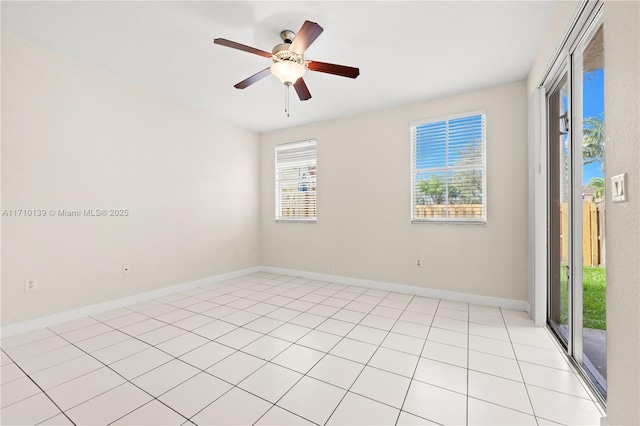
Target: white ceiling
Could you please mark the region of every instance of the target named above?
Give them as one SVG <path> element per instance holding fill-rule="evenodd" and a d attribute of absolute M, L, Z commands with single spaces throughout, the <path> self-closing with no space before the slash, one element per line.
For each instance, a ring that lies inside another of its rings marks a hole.
<path fill-rule="evenodd" d="M 2 30 L 123 77 L 137 84 L 226 120 L 260 132 L 413 103 L 525 78 L 551 19 L 556 1 L 399 1 L 249 2 L 23 2 L 1 2 Z M 212 44 L 212 38 L 222 37 L 268 51 L 281 41 L 279 34 L 284 29 L 298 30 L 305 19 L 319 23 L 325 31 L 306 52 L 305 58 L 358 67 L 361 73 L 356 80 L 309 71 L 304 77 L 313 99 L 302 103 L 291 90 L 291 117 L 284 115 L 284 88 L 273 75 L 244 90 L 237 90 L 232 85 L 271 65 L 270 59 Z"/>

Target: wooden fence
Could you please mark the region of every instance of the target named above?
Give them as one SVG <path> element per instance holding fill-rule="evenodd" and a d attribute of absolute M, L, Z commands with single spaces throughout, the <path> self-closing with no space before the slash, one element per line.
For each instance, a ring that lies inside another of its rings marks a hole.
<path fill-rule="evenodd" d="M 604 202 L 597 202 L 583 201 L 582 212 L 582 248 L 583 266 L 605 266 L 605 229 L 604 225 L 605 217 L 605 207 Z M 569 243 L 568 232 L 568 208 L 567 203 L 560 203 L 560 216 L 561 260 L 564 264 L 568 264 L 568 247 Z"/>
<path fill-rule="evenodd" d="M 316 217 L 316 191 L 303 191 L 282 189 L 281 196 L 282 219 L 290 218 L 312 218 Z"/>
<path fill-rule="evenodd" d="M 446 218 L 482 218 L 483 214 L 483 208 L 482 204 L 452 204 L 448 206 L 449 215 L 447 215 L 447 205 L 435 205 L 415 205 L 415 217 L 419 219 Z"/>

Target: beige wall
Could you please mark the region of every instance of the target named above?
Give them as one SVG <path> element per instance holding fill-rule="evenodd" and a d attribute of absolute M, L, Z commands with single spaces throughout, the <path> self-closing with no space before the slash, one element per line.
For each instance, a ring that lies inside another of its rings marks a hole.
<path fill-rule="evenodd" d="M 129 217 L 2 217 L 2 324 L 7 324 L 243 268 L 259 265 L 258 176 L 258 136 L 253 132 L 231 125 L 140 88 L 116 77 L 3 33 L 2 42 L 2 208 L 65 209 L 115 208 L 129 209 Z M 39 279 L 39 291 L 23 292 L 26 277 Z M 121 275 L 122 264 L 130 266 L 129 275 Z"/>
<path fill-rule="evenodd" d="M 518 82 L 446 98 L 398 108 L 262 134 L 261 139 L 261 233 L 263 265 L 510 299 L 527 300 L 527 199 L 526 82 Z M 410 121 L 470 111 L 485 109 L 487 114 L 487 170 L 488 222 L 486 226 L 410 223 Z M 317 138 L 318 166 L 318 219 L 316 224 L 274 223 L 274 145 L 309 138 Z M 422 267 L 416 267 L 416 259 L 422 260 Z"/>
<path fill-rule="evenodd" d="M 604 4 L 605 84 L 606 143 L 606 169 L 608 177 L 627 172 L 627 192 L 629 200 L 625 203 L 611 203 L 607 193 L 607 218 L 606 227 L 607 249 L 607 313 L 608 401 L 607 418 L 610 425 L 640 425 L 640 215 L 640 130 L 640 3 L 636 1 L 611 1 Z"/>

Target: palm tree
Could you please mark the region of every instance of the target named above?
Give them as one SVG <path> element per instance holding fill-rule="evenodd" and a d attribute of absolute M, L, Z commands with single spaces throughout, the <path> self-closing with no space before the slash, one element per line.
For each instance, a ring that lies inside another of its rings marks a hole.
<path fill-rule="evenodd" d="M 603 178 L 599 177 L 592 177 L 588 183 L 587 182 L 587 187 L 595 188 L 596 190 L 595 194 L 594 194 L 596 199 L 599 198 L 603 198 L 605 190 L 605 181 Z"/>
<path fill-rule="evenodd" d="M 605 171 L 605 134 L 604 121 L 597 117 L 589 117 L 584 120 L 583 135 L 583 160 L 584 164 L 599 163 L 604 174 Z"/>

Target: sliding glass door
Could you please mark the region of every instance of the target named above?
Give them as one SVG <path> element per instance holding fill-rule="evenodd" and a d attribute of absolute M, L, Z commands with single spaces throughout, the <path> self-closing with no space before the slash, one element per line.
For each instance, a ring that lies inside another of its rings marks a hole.
<path fill-rule="evenodd" d="M 579 234 L 576 255 L 581 262 L 581 267 L 576 271 L 575 278 L 579 306 L 580 320 L 573 332 L 580 335 L 576 349 L 576 357 L 600 394 L 606 397 L 606 311 L 605 210 L 605 143 L 604 130 L 605 124 L 604 101 L 604 29 L 602 25 L 593 27 L 585 36 L 572 57 L 574 78 L 573 101 L 576 124 L 574 132 L 575 145 L 580 149 L 575 163 L 576 171 L 575 178 L 581 191 L 580 196 L 576 198 L 577 219 L 576 230 Z"/>
<path fill-rule="evenodd" d="M 570 346 L 569 331 L 569 323 L 570 317 L 569 300 L 571 296 L 569 289 L 570 268 L 571 224 L 571 178 L 569 108 L 569 86 L 566 68 L 561 74 L 548 97 L 549 161 L 549 193 L 550 197 L 549 226 L 549 248 L 550 254 L 549 287 L 549 324 L 566 348 Z"/>
<path fill-rule="evenodd" d="M 606 293 L 605 270 L 606 265 L 605 216 L 605 168 L 604 59 L 603 28 L 598 19 L 594 19 L 566 55 L 560 58 L 555 78 L 547 84 L 548 176 L 548 254 L 548 324 L 568 353 L 602 399 L 606 400 Z"/>

